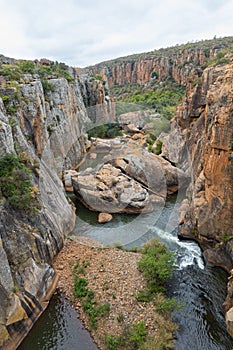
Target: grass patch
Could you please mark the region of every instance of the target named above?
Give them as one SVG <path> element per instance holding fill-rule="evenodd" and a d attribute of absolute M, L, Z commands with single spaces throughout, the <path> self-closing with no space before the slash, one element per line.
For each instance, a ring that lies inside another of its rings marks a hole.
<path fill-rule="evenodd" d="M 127 325 L 124 325 L 124 327 L 123 331 L 121 335 L 117 336 L 110 335 L 106 337 L 105 342 L 105 343 L 108 347 L 109 350 L 134 350 L 141 349 L 141 348 L 145 342 L 147 334 L 146 326 L 144 321 L 139 321 L 141 322 L 135 323 L 131 326 Z"/>
<path fill-rule="evenodd" d="M 84 311 L 87 315 L 89 320 L 90 330 L 91 331 L 97 328 L 98 320 L 105 317 L 109 314 L 110 310 L 110 304 L 108 303 L 100 304 L 98 305 L 94 298 L 94 292 L 88 288 L 88 284 L 87 280 L 83 277 L 79 276 L 81 273 L 82 275 L 85 273 L 85 269 L 89 264 L 84 261 L 81 266 L 79 259 L 74 267 L 73 271 L 74 277 L 74 295 L 81 300 L 81 303 Z"/>

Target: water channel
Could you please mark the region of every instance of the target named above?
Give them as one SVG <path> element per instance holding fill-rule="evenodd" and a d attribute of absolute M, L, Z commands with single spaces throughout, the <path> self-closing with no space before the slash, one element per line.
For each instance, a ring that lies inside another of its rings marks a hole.
<path fill-rule="evenodd" d="M 114 220 L 103 226 L 97 223 L 97 214 L 88 210 L 77 202 L 77 222 L 73 234 L 92 238 L 108 244 L 120 242 L 126 247 L 140 246 L 150 238 L 155 237 L 166 244 L 176 255 L 177 267 L 173 278 L 169 283 L 169 294 L 183 304 L 183 308 L 175 312 L 173 316 L 175 322 L 180 326 L 176 334 L 176 350 L 231 350 L 233 346 L 233 341 L 227 333 L 225 325 L 222 304 L 226 296 L 227 275 L 224 271 L 218 268 L 204 266 L 201 251 L 198 245 L 194 242 L 179 241 L 177 237 L 177 218 L 180 201 L 177 196 L 171 196 L 164 206 L 156 209 L 152 214 L 128 215 L 124 214 L 114 215 Z M 97 348 L 88 334 L 77 319 L 76 313 L 62 295 L 55 295 L 48 308 L 18 350 L 93 350 Z"/>

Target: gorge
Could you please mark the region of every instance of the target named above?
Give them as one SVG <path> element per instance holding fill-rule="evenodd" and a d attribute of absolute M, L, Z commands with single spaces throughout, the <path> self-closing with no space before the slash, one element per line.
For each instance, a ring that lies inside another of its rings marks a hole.
<path fill-rule="evenodd" d="M 204 255 L 209 262 L 226 270 L 230 273 L 232 268 L 233 226 L 233 111 L 233 58 L 232 54 L 233 38 L 213 41 L 179 47 L 104 63 L 82 70 L 45 60 L 28 63 L 0 56 L 0 155 L 15 154 L 19 162 L 14 163 L 16 158 L 10 158 L 14 165 L 11 176 L 16 176 L 20 169 L 20 175 L 30 179 L 30 197 L 33 201 L 29 208 L 25 201 L 25 210 L 12 206 L 12 192 L 4 188 L 6 173 L 1 173 L 0 212 L 0 348 L 8 350 L 16 348 L 46 306 L 56 286 L 57 278 L 52 265 L 53 259 L 63 246 L 67 236 L 73 230 L 75 223 L 75 214 L 73 205 L 67 198 L 60 178 L 65 170 L 78 166 L 90 144 L 86 134 L 89 125 L 96 125 L 115 120 L 115 104 L 109 90 L 113 92 L 121 87 L 137 84 L 137 90 L 148 84 L 166 84 L 166 79 L 172 79 L 178 84 L 186 86 L 186 93 L 171 122 L 171 133 L 161 136 L 162 148 L 160 158 L 171 166 L 175 164 L 180 172 L 188 172 L 191 179 L 186 198 L 183 203 L 179 223 L 180 237 L 196 239 L 204 250 Z M 228 296 L 224 306 L 228 331 L 233 336 L 233 318 L 232 277 L 228 284 Z M 23 165 L 30 170 L 27 176 L 22 172 Z"/>

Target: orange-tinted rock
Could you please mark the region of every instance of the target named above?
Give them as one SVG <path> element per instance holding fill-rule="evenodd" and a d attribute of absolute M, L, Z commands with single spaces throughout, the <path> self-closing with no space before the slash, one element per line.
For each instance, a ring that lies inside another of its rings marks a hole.
<path fill-rule="evenodd" d="M 233 63 L 227 65 L 210 68 L 206 70 L 200 83 L 193 94 L 189 98 L 190 102 L 189 109 L 189 123 L 193 120 L 194 114 L 197 119 L 190 128 L 190 135 L 186 144 L 190 158 L 190 169 L 192 181 L 188 191 L 191 202 L 184 221 L 184 225 L 181 226 L 181 233 L 186 235 L 195 232 L 195 236 L 201 243 L 205 247 L 213 246 L 218 242 L 222 241 L 223 237 L 233 235 L 233 159 L 232 155 L 233 129 L 233 118 L 232 114 L 233 106 Z M 178 122 L 181 120 L 178 114 Z"/>
<path fill-rule="evenodd" d="M 98 216 L 98 223 L 103 224 L 109 222 L 113 219 L 113 216 L 111 214 L 107 213 L 100 213 Z"/>
<path fill-rule="evenodd" d="M 149 80 L 155 76 L 161 81 L 167 77 L 172 77 L 177 84 L 189 86 L 202 75 L 203 68 L 209 59 L 215 56 L 219 49 L 224 47 L 222 42 L 218 42 L 218 47 L 215 42 L 210 49 L 205 48 L 205 45 L 197 47 L 194 45 L 187 48 L 177 47 L 177 49 L 172 48 L 170 49 L 160 50 L 148 53 L 137 55 L 127 57 L 98 64 L 88 69 L 89 69 L 95 74 L 100 74 L 104 80 L 108 82 L 109 87 L 116 85 L 122 86 L 130 84 L 146 84 Z M 229 42 L 228 45 L 232 45 Z"/>

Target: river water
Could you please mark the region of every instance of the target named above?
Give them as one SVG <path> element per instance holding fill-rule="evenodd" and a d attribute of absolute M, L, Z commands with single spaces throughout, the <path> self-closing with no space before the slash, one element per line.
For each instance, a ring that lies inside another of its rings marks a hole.
<path fill-rule="evenodd" d="M 176 334 L 176 350 L 233 350 L 233 341 L 227 333 L 225 325 L 222 304 L 226 296 L 227 273 L 218 268 L 204 266 L 201 251 L 198 245 L 194 242 L 179 241 L 177 237 L 177 220 L 180 201 L 177 196 L 170 197 L 165 205 L 157 208 L 152 214 L 128 215 L 114 215 L 113 221 L 104 225 L 98 225 L 97 220 L 97 214 L 88 210 L 77 202 L 77 217 L 76 228 L 72 234 L 86 236 L 108 244 L 121 243 L 128 248 L 135 246 L 139 247 L 150 238 L 155 237 L 168 246 L 176 255 L 177 266 L 173 279 L 168 282 L 169 297 L 175 297 L 183 306 L 181 310 L 175 312 L 173 316 L 174 321 L 180 326 Z M 76 316 L 75 312 L 62 296 L 55 296 L 52 300 L 48 309 L 37 323 L 19 350 L 87 350 L 97 349 L 86 331 L 82 327 Z"/>

